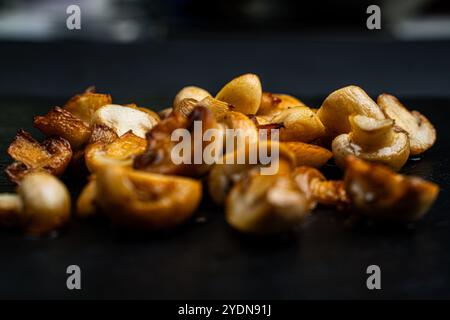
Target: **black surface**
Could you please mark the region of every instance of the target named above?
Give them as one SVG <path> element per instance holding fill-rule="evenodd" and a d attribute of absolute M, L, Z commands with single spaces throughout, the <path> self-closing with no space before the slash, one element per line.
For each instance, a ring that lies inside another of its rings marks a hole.
<path fill-rule="evenodd" d="M 0 43 L 0 95 L 57 97 L 64 99 L 93 84 L 100 90 L 112 92 L 115 97 L 141 99 L 152 97 L 173 97 L 179 89 L 187 85 L 198 85 L 215 93 L 225 83 L 237 75 L 252 71 L 260 76 L 265 89 L 274 92 L 298 93 L 302 96 L 325 96 L 337 88 L 350 84 L 358 84 L 371 94 L 376 95 L 383 91 L 402 96 L 417 97 L 450 97 L 450 42 L 416 42 L 370 41 L 373 32 L 366 32 L 366 38 L 355 38 L 329 35 L 324 39 L 289 36 L 281 34 L 268 37 L 263 34 L 251 37 L 238 33 L 226 36 L 213 36 L 209 38 L 179 39 L 150 43 L 122 44 L 60 42 L 56 43 Z"/>
<path fill-rule="evenodd" d="M 0 232 L 0 298 L 150 298 L 154 299 L 221 298 L 287 298 L 292 299 L 339 298 L 450 298 L 450 251 L 449 182 L 450 132 L 448 124 L 448 109 L 450 99 L 405 99 L 408 105 L 425 113 L 437 127 L 438 143 L 418 161 L 410 161 L 404 169 L 404 173 L 418 175 L 438 183 L 441 187 L 439 198 L 427 216 L 417 224 L 401 227 L 383 227 L 364 221 L 353 221 L 331 210 L 317 210 L 302 228 L 291 234 L 267 238 L 249 238 L 238 234 L 226 225 L 221 209 L 209 203 L 203 203 L 198 215 L 207 219 L 201 223 L 195 218 L 184 226 L 170 233 L 138 236 L 122 232 L 110 226 L 107 221 L 82 222 L 73 220 L 68 230 L 55 239 L 30 239 L 13 232 Z M 30 129 L 32 116 L 46 111 L 51 105 L 61 104 L 63 100 L 51 100 L 14 98 L 2 98 L 0 102 L 0 156 L 2 170 L 8 161 L 4 149 L 19 127 Z M 82 291 L 70 291 L 66 289 L 66 267 L 72 264 L 80 265 L 82 272 Z M 366 267 L 372 264 L 380 265 L 382 273 L 382 291 L 369 291 L 366 287 Z M 0 192 L 13 191 L 12 187 L 3 176 L 0 181 Z M 71 189 L 75 193 L 81 183 L 70 182 Z M 142 103 L 153 106 L 155 100 L 145 98 Z M 321 99 L 304 99 L 317 105 Z"/>

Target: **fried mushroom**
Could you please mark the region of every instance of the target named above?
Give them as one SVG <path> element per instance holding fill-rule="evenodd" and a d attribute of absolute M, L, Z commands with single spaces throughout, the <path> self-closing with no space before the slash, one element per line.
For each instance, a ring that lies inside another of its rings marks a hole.
<path fill-rule="evenodd" d="M 332 147 L 335 162 L 340 168 L 345 168 L 345 160 L 348 155 L 354 155 L 365 160 L 382 163 L 390 167 L 395 170 L 399 170 L 406 162 L 409 156 L 409 140 L 407 134 L 402 131 L 398 131 L 394 126 L 394 121 L 390 119 L 379 120 L 360 115 L 351 115 L 350 120 L 352 131 L 348 134 L 343 134 L 338 136 L 333 140 Z"/>
<path fill-rule="evenodd" d="M 45 140 L 41 143 L 37 142 L 29 133 L 23 130 L 19 130 L 14 140 L 7 149 L 8 155 L 16 161 L 6 168 L 5 173 L 12 182 L 19 183 L 23 177 L 32 172 L 45 171 L 56 176 L 60 175 L 64 172 L 72 157 L 72 151 L 69 142 L 63 138 L 59 137 L 52 137 Z"/>
<path fill-rule="evenodd" d="M 364 161 L 353 156 L 348 156 L 346 170 L 344 181 L 346 192 L 351 201 L 354 211 L 358 214 L 379 220 L 383 220 L 401 222 L 410 222 L 418 220 L 423 217 L 430 208 L 438 196 L 439 188 L 436 184 L 422 179 L 418 177 L 401 175 L 391 171 L 388 167 L 381 165 Z"/>
<path fill-rule="evenodd" d="M 115 224 L 128 228 L 149 231 L 173 228 L 190 218 L 199 205 L 202 194 L 201 182 L 188 178 L 150 173 L 122 167 L 113 166 L 98 171 L 96 182 L 96 197 L 95 202 L 106 216 L 110 218 Z"/>
<path fill-rule="evenodd" d="M 409 138 L 411 155 L 417 155 L 424 152 L 433 146 L 436 140 L 436 130 L 428 119 L 417 111 L 410 111 L 394 96 L 387 94 L 383 94 L 378 97 L 377 102 L 386 116 L 391 119 L 395 120 L 395 125 L 407 132 Z"/>

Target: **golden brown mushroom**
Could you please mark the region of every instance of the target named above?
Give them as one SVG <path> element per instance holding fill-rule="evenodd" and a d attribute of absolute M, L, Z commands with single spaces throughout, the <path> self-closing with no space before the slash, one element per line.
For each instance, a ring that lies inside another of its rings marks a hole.
<path fill-rule="evenodd" d="M 265 128 L 269 125 L 278 125 L 280 130 L 280 141 L 292 141 L 309 142 L 321 137 L 325 134 L 325 129 L 322 123 L 315 113 L 309 108 L 300 106 L 301 107 L 294 107 L 286 109 L 280 112 L 274 117 L 270 119 L 269 123 L 261 128 Z M 256 119 L 260 120 L 261 116 Z"/>
<path fill-rule="evenodd" d="M 436 199 L 440 188 L 436 184 L 424 180 L 418 177 L 410 177 L 398 174 L 392 171 L 388 168 L 382 165 L 366 162 L 353 156 L 348 156 L 345 177 L 345 189 L 354 209 L 357 213 L 374 219 L 405 222 L 415 221 L 423 217 L 430 208 Z"/>
<path fill-rule="evenodd" d="M 354 116 L 350 116 L 350 122 L 353 130 L 348 134 L 344 134 L 340 135 L 333 140 L 332 147 L 335 162 L 340 168 L 345 168 L 345 160 L 348 155 L 354 155 L 368 161 L 378 162 L 387 165 L 395 170 L 399 170 L 406 162 L 409 156 L 409 139 L 405 132 L 397 130 L 394 126 L 394 121 L 390 119 L 379 120 L 359 115 Z"/>
<path fill-rule="evenodd" d="M 246 114 L 256 114 L 261 104 L 262 88 L 260 80 L 258 76 L 254 74 L 245 74 L 235 78 L 225 85 L 214 98 L 228 103 L 234 106 L 234 110 Z"/>
<path fill-rule="evenodd" d="M 10 145 L 7 152 L 16 161 L 6 168 L 5 172 L 9 179 L 18 184 L 23 177 L 32 172 L 45 171 L 59 177 L 64 172 L 72 157 L 72 151 L 69 142 L 63 138 L 59 137 L 48 138 L 42 143 L 37 142 L 29 133 L 23 130 L 19 130 L 14 140 Z"/>
<path fill-rule="evenodd" d="M 42 235 L 59 228 L 66 224 L 70 217 L 70 196 L 68 191 L 64 184 L 55 177 L 45 172 L 36 172 L 26 175 L 17 189 L 17 194 L 0 194 L 0 226 L 9 227 L 19 227 L 24 229 L 26 233 L 33 235 Z"/>
<path fill-rule="evenodd" d="M 94 87 L 89 87 L 84 93 L 77 95 L 73 97 L 65 104 L 64 109 L 80 119 L 90 124 L 92 120 L 93 115 L 96 111 L 96 110 L 105 105 L 112 103 L 112 97 L 108 94 L 102 94 L 96 93 Z"/>
<path fill-rule="evenodd" d="M 385 119 L 385 117 L 379 106 L 370 98 L 364 90 L 356 86 L 348 86 L 337 90 L 332 93 L 325 99 L 317 113 L 317 115 L 325 127 L 327 136 L 331 139 L 341 134 L 350 132 L 351 128 L 349 120 L 349 116 L 354 115 L 362 115 L 376 119 Z"/>
<path fill-rule="evenodd" d="M 325 148 L 316 145 L 299 142 L 282 142 L 283 146 L 284 145 L 295 155 L 297 166 L 308 166 L 316 168 L 319 168 L 326 164 L 333 156 L 333 153 L 329 150 Z"/>
<path fill-rule="evenodd" d="M 47 136 L 58 136 L 64 138 L 70 143 L 72 150 L 79 150 L 88 140 L 91 134 L 91 130 L 89 124 L 71 114 L 71 113 L 58 107 L 57 106 L 44 116 L 38 116 L 34 117 L 34 126 L 44 133 Z"/>
<path fill-rule="evenodd" d="M 225 206 L 226 214 L 226 219 L 229 225 L 240 232 L 252 234 L 270 234 L 287 231 L 299 225 L 310 212 L 315 205 L 315 201 L 310 201 L 303 192 L 301 192 L 289 173 L 281 173 L 273 175 L 261 175 L 256 167 L 249 172 L 233 186 L 227 197 Z"/>
<path fill-rule="evenodd" d="M 130 131 L 110 143 L 99 142 L 88 145 L 85 151 L 85 162 L 87 167 L 91 173 L 97 172 L 100 168 L 114 165 L 115 166 L 132 166 L 134 157 L 139 154 L 143 153 L 146 149 L 147 143 L 146 139 L 138 137 Z"/>
<path fill-rule="evenodd" d="M 430 121 L 423 115 L 416 111 L 410 111 L 394 96 L 387 94 L 383 94 L 378 97 L 377 102 L 386 116 L 391 119 L 395 120 L 395 125 L 406 131 L 408 133 L 410 144 L 411 155 L 416 155 L 424 152 L 430 148 L 435 143 L 436 137 L 436 132 Z"/>
<path fill-rule="evenodd" d="M 110 218 L 116 224 L 130 228 L 144 230 L 157 230 L 175 227 L 190 218 L 200 203 L 202 192 L 201 182 L 192 179 L 174 176 L 169 176 L 145 172 L 122 167 L 112 166 L 99 171 L 96 180 L 96 197 L 95 202 L 106 216 Z"/>

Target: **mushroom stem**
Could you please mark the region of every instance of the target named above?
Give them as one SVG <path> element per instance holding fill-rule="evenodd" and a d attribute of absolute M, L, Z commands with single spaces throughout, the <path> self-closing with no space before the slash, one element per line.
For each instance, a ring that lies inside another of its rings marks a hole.
<path fill-rule="evenodd" d="M 384 146 L 391 144 L 393 139 L 393 131 L 394 121 L 390 119 L 384 119 L 380 120 L 359 115 L 354 115 L 349 117 L 352 130 L 350 134 L 350 139 L 364 150 L 369 150 L 378 149 Z"/>

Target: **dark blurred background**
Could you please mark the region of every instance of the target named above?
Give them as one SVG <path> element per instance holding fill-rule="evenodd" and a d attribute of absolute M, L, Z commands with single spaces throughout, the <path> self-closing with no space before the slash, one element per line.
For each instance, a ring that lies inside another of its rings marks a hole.
<path fill-rule="evenodd" d="M 195 84 L 205 87 L 213 92 L 232 77 L 245 72 L 254 72 L 260 75 L 266 90 L 287 92 L 309 96 L 323 96 L 340 86 L 355 82 L 374 94 L 384 91 L 410 96 L 450 96 L 450 2 L 443 0 L 387 0 L 381 1 L 359 0 L 336 1 L 252 0 L 220 0 L 216 1 L 196 0 L 157 1 L 119 0 L 0 0 L 0 95 L 41 96 L 66 97 L 92 84 L 96 85 L 99 90 L 111 92 L 114 96 L 142 98 L 151 97 L 166 99 L 184 85 Z M 370 30 L 366 27 L 367 7 L 373 3 L 381 7 L 381 30 Z M 66 26 L 67 6 L 77 4 L 81 10 L 81 30 L 68 30 Z"/>

